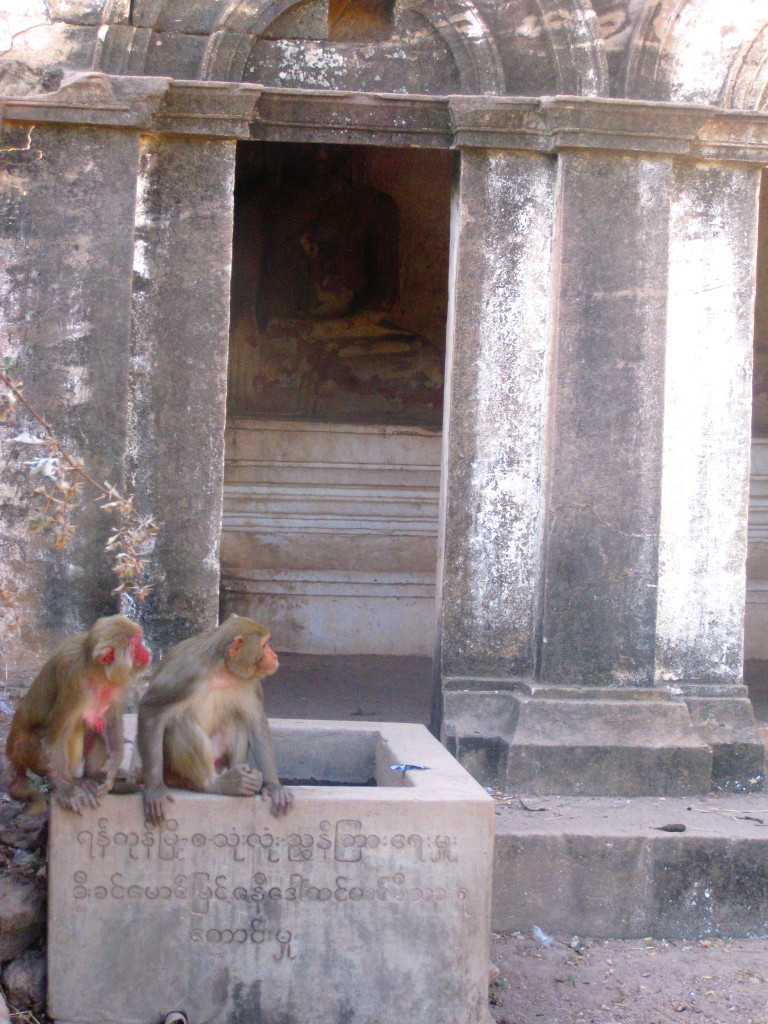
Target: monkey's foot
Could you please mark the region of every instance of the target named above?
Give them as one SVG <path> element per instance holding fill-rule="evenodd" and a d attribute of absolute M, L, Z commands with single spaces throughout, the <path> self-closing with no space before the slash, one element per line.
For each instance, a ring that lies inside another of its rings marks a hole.
<path fill-rule="evenodd" d="M 99 804 L 96 785 L 87 779 L 80 779 L 73 782 L 67 782 L 56 784 L 53 794 L 54 798 L 59 805 L 64 808 L 80 814 L 83 807 L 97 808 Z"/>
<path fill-rule="evenodd" d="M 223 795 L 244 796 L 254 796 L 261 792 L 263 780 L 262 773 L 246 764 L 242 764 L 234 766 L 218 776 L 210 790 Z"/>
<path fill-rule="evenodd" d="M 100 773 L 100 774 L 89 779 L 89 780 L 95 787 L 96 796 L 100 799 L 112 791 L 114 784 L 114 777 L 106 773 Z"/>

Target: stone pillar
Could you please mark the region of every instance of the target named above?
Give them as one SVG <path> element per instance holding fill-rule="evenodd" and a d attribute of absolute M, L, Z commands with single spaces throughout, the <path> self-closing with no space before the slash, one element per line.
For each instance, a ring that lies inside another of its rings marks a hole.
<path fill-rule="evenodd" d="M 530 221 L 542 209 L 515 185 L 518 206 L 505 211 L 511 239 L 505 251 L 496 241 L 500 212 L 478 198 L 499 185 L 493 173 L 460 187 L 454 285 L 455 301 L 449 426 L 441 649 L 444 739 L 480 780 L 533 792 L 640 794 L 707 792 L 715 753 L 715 782 L 736 787 L 762 786 L 762 756 L 746 696 L 739 686 L 749 427 L 748 400 L 757 185 L 756 170 L 704 168 L 660 157 L 566 150 L 560 154 L 555 217 L 550 216 L 553 264 L 519 259 L 521 236 L 531 248 Z M 532 342 L 517 327 L 527 313 L 525 282 L 550 286 L 552 350 L 546 387 L 517 370 Z M 539 479 L 527 492 L 511 486 L 531 464 L 519 439 L 537 436 Z M 708 732 L 700 728 L 716 697 L 728 703 L 728 715 Z M 697 359 L 691 333 L 707 337 L 716 366 Z M 722 695 L 711 689 L 706 711 L 697 712 L 701 685 L 725 683 Z M 523 157 L 494 154 L 493 161 L 517 166 Z M 694 654 L 710 668 L 691 675 Z M 699 471 L 680 468 L 689 451 Z M 734 721 L 738 726 L 739 757 L 734 760 Z M 681 385 L 691 412 L 686 424 Z M 514 600 L 504 589 L 513 580 Z"/>
<path fill-rule="evenodd" d="M 235 142 L 202 137 L 161 135 L 144 137 L 141 147 L 133 279 L 133 332 L 128 457 L 129 479 L 142 511 L 157 517 L 159 530 L 151 564 L 152 593 L 139 612 L 158 654 L 188 635 L 217 625 L 219 592 L 219 548 L 222 508 L 227 355 L 228 346 Z"/>
<path fill-rule="evenodd" d="M 547 568 L 545 581 L 541 677 L 554 684 L 633 687 L 653 685 L 664 365 L 667 208 L 670 162 L 604 153 L 564 152 L 560 158 L 560 214 L 557 343 L 550 415 L 552 441 L 547 514 Z"/>
<path fill-rule="evenodd" d="M 751 379 L 760 169 L 749 165 L 676 163 L 670 189 L 669 268 L 656 660 L 656 679 L 685 696 L 695 724 L 714 751 L 713 780 L 719 787 L 736 790 L 762 788 L 764 750 L 756 731 L 751 704 L 742 680 L 752 395 Z"/>
<path fill-rule="evenodd" d="M 549 418 L 552 440 L 547 507 L 547 560 L 544 589 L 542 655 L 537 689 L 521 702 L 521 719 L 509 757 L 508 782 L 520 785 L 531 779 L 537 789 L 588 793 L 696 792 L 708 789 L 712 754 L 693 728 L 686 705 L 654 685 L 660 523 L 670 194 L 673 165 L 669 159 L 592 151 L 564 151 L 560 156 L 559 217 L 556 343 Z"/>
<path fill-rule="evenodd" d="M 540 603 L 543 578 L 543 470 L 545 458 L 545 398 L 549 357 L 549 285 L 551 270 L 556 167 L 553 157 L 537 154 L 470 149 L 462 152 L 458 188 L 454 199 L 442 488 L 444 529 L 438 575 L 441 696 L 446 739 L 458 733 L 465 737 L 463 753 L 478 733 L 477 757 L 487 757 L 487 724 L 508 707 L 508 692 L 497 699 L 492 690 L 509 690 L 516 680 L 534 676 L 540 637 Z"/>
<path fill-rule="evenodd" d="M 96 480 L 122 486 L 129 357 L 131 274 L 138 146 L 138 132 L 112 128 L 6 124 L 0 144 L 0 292 L 0 354 L 8 359 L 12 376 L 23 381 L 25 394 Z M 96 617 L 116 611 L 111 557 L 103 549 L 111 528 L 108 516 L 88 499 L 76 517 L 77 535 L 58 553 L 47 538 L 30 538 L 26 530 L 30 484 L 24 462 L 42 451 L 26 445 L 2 444 L 2 498 L 6 509 L 0 555 L 6 580 L 19 585 L 23 627 L 18 654 L 5 652 L 12 664 L 35 669 L 62 635 L 88 627 Z M 23 427 L 37 433 L 36 425 L 22 416 L 3 425 L 3 437 L 15 436 Z"/>

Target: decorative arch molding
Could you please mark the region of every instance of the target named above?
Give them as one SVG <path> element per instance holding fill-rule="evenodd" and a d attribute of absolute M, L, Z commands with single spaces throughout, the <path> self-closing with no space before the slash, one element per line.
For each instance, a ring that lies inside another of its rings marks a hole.
<path fill-rule="evenodd" d="M 503 94 L 505 90 L 504 72 L 499 52 L 492 36 L 474 4 L 467 0 L 419 0 L 410 9 L 426 20 L 447 45 L 458 68 L 463 91 L 469 94 Z"/>
<path fill-rule="evenodd" d="M 656 87 L 663 56 L 667 49 L 670 36 L 677 19 L 689 0 L 649 0 L 640 17 L 630 43 L 626 74 L 625 95 L 632 98 L 653 98 Z"/>
<path fill-rule="evenodd" d="M 475 5 L 469 0 L 419 0 L 403 5 L 401 9 L 415 14 L 431 26 L 448 49 L 457 67 L 463 92 L 470 94 L 503 94 L 505 85 L 501 59 L 493 37 Z M 246 63 L 255 39 L 265 32 L 283 15 L 307 0 L 234 0 L 223 12 L 212 34 L 201 63 L 200 77 L 205 80 L 237 81 L 243 79 Z"/>
<path fill-rule="evenodd" d="M 768 110 L 768 18 L 766 23 L 755 37 L 742 45 L 726 80 L 721 99 L 721 104 L 726 107 L 739 109 Z"/>
<path fill-rule="evenodd" d="M 764 0 L 742 0 L 738 15 L 722 0 L 649 0 L 638 22 L 630 44 L 624 93 L 628 98 L 716 104 L 754 109 L 764 102 L 766 33 L 768 26 Z"/>
<path fill-rule="evenodd" d="M 254 40 L 287 11 L 305 1 L 303 0 L 231 0 L 223 10 L 211 35 L 201 62 L 200 78 L 204 80 L 233 81 L 242 80 L 245 67 Z"/>
<path fill-rule="evenodd" d="M 154 0 L 137 3 L 131 21 L 126 14 L 125 0 L 107 0 L 102 13 L 102 27 L 93 66 L 110 73 L 174 75 L 174 55 L 182 50 L 168 49 L 167 64 L 162 62 L 158 41 L 165 32 L 175 34 L 187 56 L 178 76 L 213 81 L 242 81 L 255 42 L 279 33 L 274 27 L 304 6 L 315 8 L 309 15 L 321 26 L 328 0 L 205 0 Z M 396 0 L 395 19 L 410 18 L 410 27 L 423 24 L 454 68 L 450 91 L 474 94 L 507 95 L 507 71 L 518 66 L 519 55 L 505 22 L 518 7 L 518 0 Z M 607 64 L 598 21 L 590 0 L 528 0 L 528 20 L 548 51 L 552 85 L 546 89 L 569 95 L 601 96 L 609 94 Z M 514 94 L 537 95 L 542 91 L 540 79 L 532 80 L 528 90 L 524 76 L 515 83 Z M 322 46 L 322 34 L 307 37 L 315 47 Z M 407 89 L 418 92 L 418 69 Z M 189 56 L 198 48 L 199 55 L 190 66 Z M 344 88 L 342 72 L 337 88 Z M 409 42 L 404 30 L 405 53 Z M 294 40 L 301 47 L 301 36 Z"/>
<path fill-rule="evenodd" d="M 563 95 L 607 96 L 609 92 L 608 66 L 599 23 L 590 0 L 570 0 L 567 4 L 559 0 L 535 0 L 551 51 L 558 78 L 558 91 Z"/>

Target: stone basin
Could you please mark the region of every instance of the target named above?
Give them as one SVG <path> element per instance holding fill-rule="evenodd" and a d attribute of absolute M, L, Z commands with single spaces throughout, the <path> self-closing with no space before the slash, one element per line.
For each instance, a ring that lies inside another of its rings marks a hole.
<path fill-rule="evenodd" d="M 486 1023 L 494 812 L 493 800 L 422 725 L 275 720 L 272 725 L 280 778 L 326 783 L 295 786 L 295 805 L 284 819 L 272 818 L 265 801 L 176 792 L 162 831 L 144 827 L 140 795 L 108 796 L 97 810 L 77 814 L 52 809 L 49 874 L 49 1015 L 64 1024 L 156 1024 L 171 1010 L 183 1010 L 192 1024 L 476 1024 Z M 392 771 L 395 764 L 425 765 L 427 770 Z"/>

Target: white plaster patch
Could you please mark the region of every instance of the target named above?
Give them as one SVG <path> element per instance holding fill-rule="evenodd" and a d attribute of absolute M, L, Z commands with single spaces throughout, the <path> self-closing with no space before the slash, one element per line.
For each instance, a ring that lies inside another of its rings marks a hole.
<path fill-rule="evenodd" d="M 464 8 L 461 12 L 448 19 L 451 24 L 463 35 L 469 39 L 482 39 L 485 34 L 485 29 L 476 11 L 469 8 Z"/>
<path fill-rule="evenodd" d="M 525 17 L 516 30 L 516 34 L 522 38 L 531 39 L 539 39 L 543 30 L 540 19 L 534 15 L 529 15 Z"/>
<path fill-rule="evenodd" d="M 725 167 L 708 170 L 692 167 L 678 173 L 678 192 L 673 195 L 670 231 L 670 261 L 659 580 L 658 633 L 662 660 L 656 669 L 659 679 L 674 679 L 690 674 L 690 664 L 707 664 L 712 675 L 728 676 L 723 663 L 740 650 L 744 607 L 751 398 L 752 314 L 754 306 L 754 226 L 756 222 L 757 174 Z"/>
<path fill-rule="evenodd" d="M 65 378 L 62 382 L 62 387 L 67 397 L 67 404 L 74 405 L 84 404 L 90 400 L 92 392 L 89 381 L 89 371 L 87 366 L 67 366 L 65 372 Z"/>
<path fill-rule="evenodd" d="M 13 53 L 13 56 L 34 68 L 43 68 L 51 64 L 67 62 L 72 52 L 71 27 L 64 24 L 50 24 L 45 22 L 38 24 L 33 24 L 10 35 L 4 34 L 8 44 L 6 48 L 0 47 L 0 53 Z"/>
<path fill-rule="evenodd" d="M 129 460 L 138 463 L 142 456 L 140 440 L 142 436 L 139 421 L 151 414 L 143 395 L 152 373 L 153 357 L 153 347 L 152 340 L 141 327 L 142 321 L 140 317 L 134 317 L 135 322 L 130 364 L 130 390 L 128 406 L 128 421 L 126 435 L 126 453 Z M 151 275 L 150 249 L 147 238 L 151 237 L 152 219 L 150 208 L 150 194 L 152 171 L 152 156 L 145 152 L 140 165 L 141 169 L 137 179 L 133 265 L 133 272 L 148 281 Z M 141 306 L 143 299 L 142 291 L 134 291 L 133 303 L 135 308 Z M 141 143 L 146 148 L 148 143 Z"/>
<path fill-rule="evenodd" d="M 477 417 L 470 493 L 479 496 L 471 536 L 468 540 L 472 564 L 470 584 L 473 613 L 479 623 L 491 619 L 499 636 L 506 631 L 506 641 L 518 650 L 527 641 L 536 597 L 540 567 L 546 352 L 549 328 L 549 281 L 551 257 L 551 224 L 553 212 L 553 169 L 545 157 L 490 154 L 484 179 L 483 207 L 490 231 L 481 259 L 484 268 L 475 272 L 481 279 L 482 297 L 477 328 L 480 344 L 477 360 Z M 508 631 L 497 630 L 502 617 L 509 625 Z M 482 180 L 483 170 L 472 181 L 475 189 Z"/>
<path fill-rule="evenodd" d="M 288 79 L 302 83 L 309 87 L 317 86 L 329 88 L 333 88 L 337 77 L 335 73 L 343 69 L 345 62 L 341 54 L 331 48 L 327 48 L 307 41 L 279 40 L 276 44 L 281 54 L 281 63 L 278 77 L 282 80 Z M 301 70 L 304 66 L 308 69 L 307 73 Z"/>
<path fill-rule="evenodd" d="M 48 14 L 44 0 L 12 0 L 8 10 L 0 11 L 0 52 L 10 51 L 14 46 L 15 39 L 21 33 L 25 32 L 34 27 L 49 24 Z"/>
<path fill-rule="evenodd" d="M 717 103 L 725 76 L 744 41 L 754 37 L 767 20 L 765 0 L 700 0 L 700 2 L 682 5 L 665 48 L 672 58 L 669 72 L 671 79 L 669 99 L 681 102 Z"/>
<path fill-rule="evenodd" d="M 135 216 L 135 233 L 133 271 L 147 278 L 149 274 L 148 245 L 146 240 L 142 235 L 142 229 L 147 231 L 151 222 L 148 206 L 149 173 L 140 173 L 137 179 L 137 186 Z"/>

